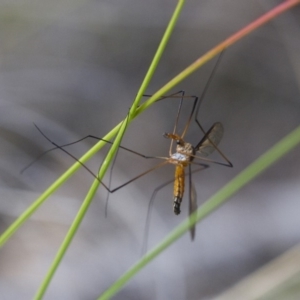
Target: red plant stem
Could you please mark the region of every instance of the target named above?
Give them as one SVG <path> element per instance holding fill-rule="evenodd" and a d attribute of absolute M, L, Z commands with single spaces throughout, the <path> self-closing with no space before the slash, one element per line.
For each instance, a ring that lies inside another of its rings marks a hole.
<path fill-rule="evenodd" d="M 274 18 L 289 9 L 298 4 L 300 4 L 300 0 L 287 0 L 262 16 L 257 19 L 236 33 L 207 52 L 181 72 L 164 86 L 157 92 L 152 97 L 157 96 L 157 98 L 165 94 L 174 86 L 190 75 L 203 65 L 208 61 L 233 44 L 245 36 Z"/>

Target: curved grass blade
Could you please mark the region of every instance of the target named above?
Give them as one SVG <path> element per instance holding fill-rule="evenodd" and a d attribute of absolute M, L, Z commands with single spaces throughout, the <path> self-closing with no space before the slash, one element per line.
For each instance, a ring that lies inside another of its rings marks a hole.
<path fill-rule="evenodd" d="M 45 293 L 47 288 L 49 285 L 53 276 L 77 231 L 85 214 L 95 195 L 104 176 L 118 149 L 127 127 L 131 121 L 136 115 L 136 111 L 142 97 L 152 77 L 162 55 L 174 28 L 177 20 L 184 4 L 185 0 L 179 0 L 174 12 L 151 64 L 143 81 L 136 97 L 131 107 L 127 118 L 118 125 L 120 128 L 114 141 L 107 155 L 102 164 L 98 174 L 100 181 L 96 178 L 86 196 L 84 201 L 79 210 L 53 261 L 45 277 L 36 294 L 34 299 L 41 299 Z"/>

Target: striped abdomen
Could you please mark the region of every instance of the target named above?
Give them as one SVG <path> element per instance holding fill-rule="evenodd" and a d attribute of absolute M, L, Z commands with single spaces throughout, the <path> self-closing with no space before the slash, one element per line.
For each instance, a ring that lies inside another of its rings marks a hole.
<path fill-rule="evenodd" d="M 185 176 L 184 167 L 180 164 L 176 166 L 175 173 L 174 192 L 174 201 L 173 208 L 174 212 L 176 215 L 180 214 L 180 204 L 181 204 L 184 192 Z"/>

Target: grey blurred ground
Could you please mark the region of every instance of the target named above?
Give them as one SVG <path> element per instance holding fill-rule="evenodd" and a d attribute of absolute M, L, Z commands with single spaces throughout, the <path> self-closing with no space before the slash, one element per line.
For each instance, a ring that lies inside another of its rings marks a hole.
<path fill-rule="evenodd" d="M 50 146 L 33 126 L 33 121 L 54 141 L 61 144 L 73 141 L 88 134 L 102 136 L 125 116 L 145 73 L 176 2 L 166 0 L 154 1 L 33 1 L 1 0 L 0 5 L 0 154 L 0 219 L 2 232 L 43 191 L 72 163 L 71 159 L 59 151 L 48 155 L 34 165 L 23 176 L 19 173 L 22 168 Z M 210 299 L 242 278 L 300 241 L 300 188 L 299 147 L 233 197 L 230 201 L 198 226 L 196 241 L 192 244 L 187 234 L 140 273 L 113 299 Z M 200 118 L 206 130 L 216 121 L 221 121 L 225 128 L 225 135 L 220 147 L 234 164 L 233 170 L 216 165 L 194 176 L 199 202 L 204 201 L 270 147 L 300 124 L 300 12 L 299 7 L 260 29 L 235 45 L 226 52 L 201 109 Z M 166 167 L 139 180 L 111 196 L 108 217 L 104 217 L 105 192 L 99 192 L 47 293 L 45 299 L 94 299 L 139 258 L 144 232 L 144 225 L 148 202 L 154 188 L 172 177 L 173 167 Z M 32 299 L 93 179 L 85 170 L 81 171 L 45 203 L 38 211 L 2 249 L 0 257 L 0 281 L 1 299 Z M 195 59 L 228 36 L 276 5 L 280 1 L 187 1 L 178 25 L 147 92 L 153 93 Z M 123 140 L 123 145 L 149 155 L 165 155 L 169 143 L 161 137 L 162 132 L 171 131 L 177 106 L 170 100 L 155 105 L 133 124 Z M 183 203 L 182 215 L 175 217 L 172 211 L 172 187 L 167 187 L 160 192 L 154 205 L 150 230 L 149 247 L 155 245 L 187 215 L 187 204 Z M 136 157 L 120 155 L 114 169 L 113 182 L 115 186 L 138 174 L 154 164 Z M 212 68 L 210 63 L 183 82 L 175 91 L 183 89 L 190 94 L 200 94 Z M 94 141 L 74 145 L 70 150 L 79 157 Z M 105 151 L 88 164 L 96 173 Z M 201 138 L 195 126 L 188 135 L 194 144 Z"/>

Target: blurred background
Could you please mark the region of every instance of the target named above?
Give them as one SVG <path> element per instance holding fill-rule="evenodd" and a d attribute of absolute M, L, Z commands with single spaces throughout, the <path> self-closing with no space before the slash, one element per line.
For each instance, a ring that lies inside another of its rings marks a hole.
<path fill-rule="evenodd" d="M 0 6 L 0 224 L 2 232 L 59 176 L 73 163 L 73 159 L 58 150 L 46 155 L 21 175 L 20 170 L 52 146 L 36 129 L 33 124 L 37 124 L 46 135 L 58 144 L 68 143 L 90 134 L 101 137 L 125 117 L 146 72 L 176 3 L 170 0 L 140 1 L 135 0 L 61 1 L 1 0 Z M 300 187 L 299 148 L 297 148 L 240 191 L 227 203 L 197 226 L 196 240 L 192 243 L 189 235 L 185 235 L 136 276 L 114 299 L 212 299 L 247 275 L 300 242 L 300 237 Z M 225 132 L 220 148 L 235 166 L 231 169 L 217 165 L 193 175 L 198 197 L 198 204 L 202 203 L 268 149 L 300 124 L 300 8 L 296 7 L 239 42 L 226 51 L 201 106 L 199 118 L 206 131 L 216 120 L 223 123 Z M 140 258 L 149 198 L 156 187 L 172 178 L 175 167 L 167 166 L 140 179 L 110 196 L 107 218 L 104 213 L 106 194 L 102 187 L 98 193 L 46 294 L 45 299 L 94 299 Z M 0 281 L 1 299 L 32 299 L 55 255 L 94 178 L 83 168 L 44 203 L 30 219 L 9 241 L 0 251 Z M 152 94 L 197 58 L 223 40 L 282 1 L 246 1 L 231 0 L 201 1 L 189 0 L 185 5 L 177 26 L 147 92 Z M 124 146 L 147 155 L 168 155 L 169 143 L 161 134 L 172 131 L 177 109 L 177 100 L 167 100 L 154 105 L 131 125 L 122 142 Z M 155 245 L 187 216 L 188 210 L 187 195 L 182 204 L 182 214 L 175 216 L 172 210 L 172 185 L 159 191 L 154 203 L 149 231 L 148 249 Z M 117 186 L 157 163 L 120 151 L 112 176 L 112 187 Z M 173 92 L 184 89 L 187 94 L 200 95 L 214 65 L 215 59 L 185 80 Z M 77 158 L 96 142 L 88 140 L 68 148 Z M 106 148 L 86 165 L 96 173 L 108 148 Z M 195 144 L 203 137 L 197 127 L 193 125 L 185 139 Z M 188 116 L 191 102 L 186 102 L 182 120 Z M 222 160 L 216 153 L 212 158 Z"/>

